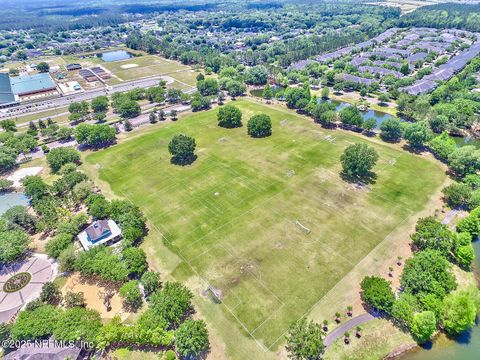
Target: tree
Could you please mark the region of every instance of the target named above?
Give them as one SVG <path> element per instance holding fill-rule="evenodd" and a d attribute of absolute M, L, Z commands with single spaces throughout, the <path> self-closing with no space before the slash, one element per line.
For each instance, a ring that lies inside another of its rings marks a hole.
<path fill-rule="evenodd" d="M 161 286 L 160 275 L 158 272 L 150 271 L 146 271 L 142 276 L 140 281 L 143 286 L 146 297 L 150 296 L 152 294 L 158 290 L 159 290 Z"/>
<path fill-rule="evenodd" d="M 86 305 L 84 294 L 83 292 L 78 292 L 68 291 L 65 295 L 64 299 L 65 305 L 66 308 L 83 307 L 87 306 Z"/>
<path fill-rule="evenodd" d="M 273 91 L 270 85 L 271 84 L 266 84 L 263 90 L 262 97 L 267 100 L 271 100 L 273 97 Z"/>
<path fill-rule="evenodd" d="M 455 257 L 459 266 L 463 268 L 463 269 L 470 270 L 472 263 L 475 258 L 475 252 L 473 247 L 471 243 L 470 244 L 459 246 L 459 247 L 455 249 Z"/>
<path fill-rule="evenodd" d="M 419 148 L 430 141 L 433 137 L 433 133 L 429 127 L 428 122 L 424 121 L 420 121 L 406 126 L 404 137 L 405 139 L 412 148 Z"/>
<path fill-rule="evenodd" d="M 102 325 L 100 314 L 95 310 L 88 309 L 81 307 L 73 307 L 59 312 L 58 319 L 53 328 L 53 334 L 56 340 L 68 342 L 72 341 L 82 341 L 94 343 Z"/>
<path fill-rule="evenodd" d="M 159 112 L 158 119 L 159 117 L 159 121 L 164 121 L 166 119 L 166 115 L 164 110 L 160 110 Z"/>
<path fill-rule="evenodd" d="M 470 200 L 472 195 L 472 191 L 470 187 L 466 184 L 460 183 L 453 183 L 442 190 L 444 196 L 444 200 L 450 208 L 465 208 L 468 204 Z"/>
<path fill-rule="evenodd" d="M 376 163 L 379 157 L 379 156 L 375 149 L 365 144 L 353 144 L 346 148 L 340 159 L 343 167 L 343 175 L 350 180 L 354 180 L 363 179 L 370 176 L 370 171 Z"/>
<path fill-rule="evenodd" d="M 270 136 L 272 133 L 272 125 L 271 120 L 269 116 L 265 114 L 259 114 L 252 116 L 249 120 L 247 124 L 248 134 L 253 137 L 258 138 Z"/>
<path fill-rule="evenodd" d="M 27 211 L 27 207 L 18 205 L 10 208 L 1 216 L 6 222 L 7 227 L 13 230 L 18 229 L 22 229 L 27 232 L 32 233 L 35 231 L 37 219 Z"/>
<path fill-rule="evenodd" d="M 418 296 L 429 294 L 434 294 L 440 298 L 442 298 L 456 288 L 457 285 L 454 276 L 451 271 L 451 266 L 447 260 L 438 251 L 429 249 L 417 253 L 411 258 L 407 260 L 401 277 L 400 282 L 405 292 Z"/>
<path fill-rule="evenodd" d="M 37 71 L 39 71 L 41 73 L 45 73 L 49 72 L 50 68 L 49 64 L 45 62 L 41 62 L 37 64 Z"/>
<path fill-rule="evenodd" d="M 103 246 L 97 246 L 80 253 L 75 261 L 75 269 L 86 276 L 98 276 L 105 280 L 120 283 L 125 282 L 128 278 L 129 273 L 124 263 L 120 259 L 118 255 L 113 253 L 111 248 Z"/>
<path fill-rule="evenodd" d="M 178 353 L 182 356 L 188 359 L 197 358 L 208 349 L 209 345 L 208 333 L 205 322 L 202 320 L 187 320 L 175 331 L 175 346 Z"/>
<path fill-rule="evenodd" d="M 323 100 L 327 100 L 329 97 L 329 88 L 326 86 L 324 86 L 321 91 L 321 97 Z"/>
<path fill-rule="evenodd" d="M 52 334 L 58 318 L 59 310 L 51 305 L 42 305 L 30 310 L 26 310 L 20 311 L 16 320 L 11 329 L 11 335 L 13 340 L 26 340 L 30 341 L 42 338 L 46 338 Z"/>
<path fill-rule="evenodd" d="M 447 226 L 443 224 L 436 218 L 431 216 L 429 217 L 419 219 L 416 225 L 416 232 L 410 236 L 416 251 L 430 249 L 439 251 L 443 256 L 448 257 L 456 240 L 456 236 Z"/>
<path fill-rule="evenodd" d="M 408 62 L 403 62 L 400 68 L 400 72 L 404 75 L 408 75 L 410 71 Z"/>
<path fill-rule="evenodd" d="M 56 305 L 60 303 L 62 299 L 62 295 L 60 290 L 59 289 L 58 285 L 52 282 L 45 282 L 47 283 L 43 284 L 39 299 L 43 302 L 52 305 Z"/>
<path fill-rule="evenodd" d="M 29 236 L 25 232 L 18 230 L 11 231 L 6 231 L 0 232 L 0 263 L 9 263 L 14 261 L 18 259 L 27 250 L 31 240 Z"/>
<path fill-rule="evenodd" d="M 25 195 L 34 201 L 38 200 L 48 195 L 49 191 L 48 185 L 44 182 L 40 176 L 26 176 L 23 181 L 24 191 Z"/>
<path fill-rule="evenodd" d="M 212 78 L 211 78 L 203 80 L 197 81 L 197 88 L 200 93 L 204 96 L 210 96 L 215 95 L 217 94 L 219 90 L 219 86 L 217 80 Z"/>
<path fill-rule="evenodd" d="M 150 297 L 150 308 L 156 316 L 166 322 L 170 327 L 174 327 L 179 324 L 192 309 L 191 299 L 194 297 L 191 291 L 181 284 L 176 282 L 167 282 L 162 290 L 155 292 Z"/>
<path fill-rule="evenodd" d="M 151 124 L 155 124 L 157 121 L 157 117 L 155 113 L 153 112 L 152 111 L 149 115 L 149 121 Z"/>
<path fill-rule="evenodd" d="M 245 85 L 243 84 L 239 81 L 235 80 L 230 80 L 226 83 L 225 88 L 228 94 L 233 98 L 243 95 L 245 93 L 246 89 Z"/>
<path fill-rule="evenodd" d="M 128 271 L 129 271 L 131 276 L 139 277 L 143 275 L 148 268 L 148 265 L 145 252 L 141 249 L 136 247 L 128 247 L 122 251 L 122 258 Z"/>
<path fill-rule="evenodd" d="M 480 168 L 480 150 L 476 149 L 475 146 L 464 146 L 457 149 L 449 155 L 448 160 L 448 164 L 451 169 L 457 176 L 461 177 L 465 176 L 469 174 L 475 174 Z"/>
<path fill-rule="evenodd" d="M 95 147 L 105 146 L 114 142 L 116 137 L 115 129 L 105 124 L 97 124 L 93 125 L 89 124 L 79 124 L 75 129 L 75 137 L 78 143 L 84 145 Z"/>
<path fill-rule="evenodd" d="M 94 113 L 105 113 L 108 111 L 109 105 L 109 101 L 107 96 L 99 96 L 91 100 L 91 107 Z"/>
<path fill-rule="evenodd" d="M 158 86 L 156 87 L 152 87 L 146 90 L 146 98 L 152 103 L 161 103 L 165 101 L 165 91 L 163 87 L 162 86 Z"/>
<path fill-rule="evenodd" d="M 378 97 L 379 103 L 382 105 L 387 105 L 390 99 L 388 95 L 389 94 L 383 93 L 381 93 Z"/>
<path fill-rule="evenodd" d="M 340 118 L 341 122 L 345 125 L 361 127 L 363 123 L 363 117 L 359 109 L 355 106 L 347 106 L 340 111 Z"/>
<path fill-rule="evenodd" d="M 299 87 L 295 88 L 290 87 L 285 90 L 285 97 L 288 107 L 301 110 L 305 110 L 311 99 L 309 89 Z"/>
<path fill-rule="evenodd" d="M 175 135 L 170 142 L 168 147 L 169 151 L 172 156 L 171 162 L 179 165 L 186 165 L 190 164 L 195 160 L 196 156 L 194 153 L 196 146 L 195 140 L 191 137 L 181 134 L 179 135 Z"/>
<path fill-rule="evenodd" d="M 413 321 L 413 317 L 416 312 L 421 310 L 420 306 L 417 299 L 414 295 L 406 293 L 401 293 L 398 297 L 393 304 L 391 311 L 391 315 L 395 318 L 395 322 L 401 326 L 405 328 L 410 328 Z"/>
<path fill-rule="evenodd" d="M 92 216 L 95 219 L 104 219 L 110 216 L 110 204 L 105 198 L 105 197 L 99 194 L 93 194 L 88 196 L 86 200 L 86 204 L 88 208 L 88 214 Z"/>
<path fill-rule="evenodd" d="M 471 289 L 453 292 L 444 298 L 444 310 L 442 318 L 442 323 L 446 332 L 452 335 L 456 335 L 469 328 L 474 325 L 477 311 L 479 304 L 479 296 L 478 289 L 472 287 Z"/>
<path fill-rule="evenodd" d="M 13 168 L 16 164 L 16 162 L 18 154 L 16 150 L 7 146 L 1 146 L 0 149 L 0 173 L 1 173 L 5 172 Z"/>
<path fill-rule="evenodd" d="M 368 304 L 374 308 L 389 313 L 391 310 L 394 303 L 395 299 L 393 292 L 388 281 L 382 278 L 374 276 L 368 276 L 363 279 L 361 283 L 362 295 L 362 299 Z"/>
<path fill-rule="evenodd" d="M 218 125 L 225 128 L 230 128 L 241 127 L 242 123 L 241 119 L 242 117 L 242 113 L 239 108 L 233 105 L 226 105 L 218 109 L 217 115 Z"/>
<path fill-rule="evenodd" d="M 286 348 L 290 359 L 299 360 L 317 360 L 321 358 L 325 348 L 323 341 L 325 334 L 320 325 L 312 322 L 313 321 L 307 322 L 305 318 L 303 318 L 292 325 L 289 329 L 287 337 L 287 344 Z"/>
<path fill-rule="evenodd" d="M 56 173 L 64 165 L 68 163 L 80 163 L 80 154 L 75 148 L 71 147 L 60 147 L 52 149 L 47 155 L 46 158 L 49 165 L 53 172 Z"/>
<path fill-rule="evenodd" d="M 3 192 L 10 191 L 14 183 L 13 182 L 13 181 L 5 179 L 0 179 L 0 193 Z"/>
<path fill-rule="evenodd" d="M 430 141 L 428 145 L 436 157 L 443 161 L 447 161 L 450 155 L 455 151 L 457 147 L 455 142 L 449 135 L 445 130 L 441 135 L 437 136 Z"/>
<path fill-rule="evenodd" d="M 418 313 L 414 314 L 412 322 L 411 329 L 413 335 L 417 342 L 422 343 L 429 341 L 436 329 L 436 321 L 435 314 L 431 311 L 425 311 Z"/>
<path fill-rule="evenodd" d="M 196 111 L 205 110 L 209 109 L 211 105 L 211 102 L 209 98 L 201 95 L 200 93 L 195 93 L 193 97 L 192 96 L 191 107 L 192 111 Z"/>
<path fill-rule="evenodd" d="M 264 85 L 267 83 L 268 77 L 268 71 L 264 66 L 260 65 L 256 66 L 250 67 L 246 70 L 245 78 L 245 82 L 248 84 L 255 85 Z"/>
<path fill-rule="evenodd" d="M 72 138 L 73 132 L 74 134 L 74 129 L 73 129 L 69 127 L 60 127 L 57 133 L 57 136 L 59 140 L 66 141 Z"/>
<path fill-rule="evenodd" d="M 58 233 L 57 235 L 49 240 L 46 246 L 46 250 L 49 256 L 53 257 L 54 258 L 58 258 L 62 252 L 72 244 L 73 244 L 73 237 L 71 234 L 63 233 Z"/>
<path fill-rule="evenodd" d="M 139 288 L 139 284 L 137 280 L 133 280 L 126 283 L 120 288 L 119 293 L 123 300 L 126 307 L 131 310 L 135 311 L 142 307 L 143 299 Z"/>
<path fill-rule="evenodd" d="M 0 121 L 0 127 L 6 131 L 15 132 L 17 131 L 16 124 L 14 120 L 6 119 Z"/>
<path fill-rule="evenodd" d="M 120 115 L 123 119 L 128 119 L 133 118 L 139 116 L 141 112 L 141 108 L 139 104 L 136 101 L 132 100 L 126 99 L 119 104 L 118 111 Z"/>
<path fill-rule="evenodd" d="M 370 134 L 370 133 L 374 128 L 375 130 L 376 124 L 377 124 L 375 119 L 374 118 L 370 118 L 370 119 L 365 120 L 361 126 L 364 130 L 366 134 Z"/>

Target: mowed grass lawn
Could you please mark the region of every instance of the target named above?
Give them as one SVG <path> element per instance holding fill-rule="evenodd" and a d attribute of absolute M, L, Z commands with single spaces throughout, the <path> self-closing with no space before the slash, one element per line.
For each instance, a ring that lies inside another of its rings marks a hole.
<path fill-rule="evenodd" d="M 124 81 L 133 80 L 150 76 L 169 74 L 171 77 L 175 71 L 190 71 L 190 67 L 186 66 L 174 61 L 165 59 L 154 55 L 147 55 L 136 57 L 121 61 L 109 62 L 102 63 L 103 66 Z M 134 67 L 128 67 L 132 65 L 137 65 Z M 195 78 L 196 74 L 192 76 Z"/>
<path fill-rule="evenodd" d="M 158 236 L 148 244 L 160 247 L 162 241 L 183 260 L 173 273 L 175 278 L 201 277 L 203 290 L 209 286 L 221 292 L 223 308 L 230 319 L 266 349 L 275 349 L 284 339 L 284 334 L 291 322 L 308 313 L 312 306 L 395 228 L 408 217 L 423 209 L 432 194 L 443 183 L 444 175 L 439 165 L 432 161 L 358 135 L 323 129 L 306 118 L 291 111 L 246 100 L 240 100 L 235 103 L 242 110 L 244 127 L 235 129 L 224 129 L 217 126 L 215 110 L 190 115 L 175 123 L 166 124 L 109 149 L 89 155 L 86 162 L 99 166 L 100 178 L 109 183 L 116 194 L 129 199 L 142 208 Z M 380 158 L 374 170 L 378 176 L 376 183 L 366 188 L 356 188 L 340 179 L 341 164 L 339 159 L 345 147 L 358 142 L 367 142 L 378 151 Z M 196 138 L 198 158 L 193 165 L 184 167 L 172 165 L 167 147 L 171 138 L 180 132 Z M 273 123 L 273 136 L 255 140 L 247 135 L 246 122 L 254 114 L 263 112 L 271 116 Z"/>

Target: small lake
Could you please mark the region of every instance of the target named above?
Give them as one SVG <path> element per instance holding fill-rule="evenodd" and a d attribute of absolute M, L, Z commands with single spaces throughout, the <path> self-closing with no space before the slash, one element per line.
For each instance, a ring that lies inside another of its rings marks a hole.
<path fill-rule="evenodd" d="M 376 123 L 375 129 L 379 129 L 380 125 L 386 120 L 393 117 L 392 115 L 379 111 L 372 110 L 368 110 L 360 113 L 362 114 L 364 120 L 375 119 Z M 344 107 L 345 108 L 352 105 L 351 104 L 344 102 L 333 100 L 327 100 L 327 101 L 332 103 L 335 105 L 336 109 L 337 112 L 341 111 Z M 325 101 L 323 100 L 319 100 L 319 102 Z"/>
<path fill-rule="evenodd" d="M 123 50 L 118 50 L 114 51 L 111 51 L 99 54 L 98 55 L 103 61 L 108 62 L 126 60 L 133 57 L 133 56 L 134 55 L 127 51 Z"/>
<path fill-rule="evenodd" d="M 464 146 L 471 145 L 475 146 L 476 148 L 480 148 L 480 140 L 470 137 L 452 137 L 456 143 L 458 147 L 460 147 Z M 479 250 L 480 252 L 480 247 Z"/>
<path fill-rule="evenodd" d="M 13 192 L 11 193 L 0 193 L 0 215 L 4 214 L 7 210 L 13 207 L 18 205 L 25 206 L 29 206 L 29 199 L 24 194 L 20 193 Z"/>

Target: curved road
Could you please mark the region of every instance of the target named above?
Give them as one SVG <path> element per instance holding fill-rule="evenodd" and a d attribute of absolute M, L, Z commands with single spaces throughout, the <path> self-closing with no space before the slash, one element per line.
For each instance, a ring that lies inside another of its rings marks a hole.
<path fill-rule="evenodd" d="M 347 332 L 356 327 L 371 320 L 375 319 L 375 317 L 368 313 L 364 313 L 364 314 L 357 316 L 342 324 L 338 327 L 326 335 L 324 339 L 324 346 L 328 347 L 336 340 Z"/>

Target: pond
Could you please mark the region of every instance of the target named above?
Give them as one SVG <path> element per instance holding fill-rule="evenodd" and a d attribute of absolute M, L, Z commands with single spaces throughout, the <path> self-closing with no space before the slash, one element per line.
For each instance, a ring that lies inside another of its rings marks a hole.
<path fill-rule="evenodd" d="M 480 148 L 480 140 L 474 138 L 469 136 L 465 137 L 460 137 L 454 136 L 456 137 L 452 137 L 455 141 L 458 147 L 466 146 L 468 145 L 472 145 L 476 147 L 476 148 Z"/>
<path fill-rule="evenodd" d="M 29 206 L 29 200 L 24 194 L 20 193 L 12 192 L 14 193 L 0 193 L 0 215 L 1 215 L 11 208 L 18 205 L 25 206 Z"/>
<path fill-rule="evenodd" d="M 480 327 L 477 320 L 477 324 L 471 329 L 461 334 L 455 339 L 449 339 L 443 335 L 435 341 L 433 345 L 424 349 L 417 350 L 402 357 L 402 360 L 472 360 L 480 358 Z M 473 244 L 476 252 L 475 271 L 478 279 L 480 272 L 480 240 L 476 240 Z"/>
<path fill-rule="evenodd" d="M 376 123 L 375 129 L 379 129 L 380 125 L 386 120 L 393 117 L 392 116 L 392 115 L 379 111 L 372 110 L 368 110 L 360 113 L 362 114 L 364 120 L 375 119 Z M 333 103 L 336 107 L 336 111 L 338 112 L 342 110 L 342 109 L 346 107 L 351 106 L 351 104 L 344 102 L 333 100 L 326 100 L 329 102 Z M 319 100 L 319 102 L 325 101 L 323 100 Z"/>
<path fill-rule="evenodd" d="M 133 57 L 133 54 L 124 50 L 118 50 L 114 51 L 111 51 L 103 53 L 98 54 L 97 56 L 101 57 L 103 61 L 108 62 L 126 60 Z"/>

